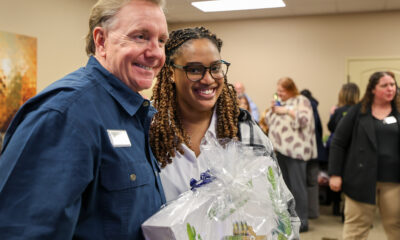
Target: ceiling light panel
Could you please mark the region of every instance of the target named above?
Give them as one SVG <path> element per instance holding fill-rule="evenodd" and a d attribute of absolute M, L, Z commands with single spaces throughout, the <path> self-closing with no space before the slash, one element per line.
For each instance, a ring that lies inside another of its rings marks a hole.
<path fill-rule="evenodd" d="M 204 12 L 212 12 L 227 11 L 248 10 L 255 9 L 274 8 L 285 7 L 285 3 L 281 0 L 215 0 L 213 1 L 206 1 L 192 2 L 191 4 L 195 7 L 199 9 Z"/>

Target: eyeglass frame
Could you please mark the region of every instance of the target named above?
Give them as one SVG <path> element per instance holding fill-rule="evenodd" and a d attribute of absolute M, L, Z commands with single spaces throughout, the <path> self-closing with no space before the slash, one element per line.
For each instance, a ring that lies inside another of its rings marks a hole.
<path fill-rule="evenodd" d="M 211 77 L 215 80 L 219 80 L 223 78 L 227 75 L 229 67 L 231 63 L 230 63 L 222 59 L 215 62 L 208 67 L 205 66 L 201 64 L 198 65 L 201 65 L 205 69 L 202 74 L 202 77 L 199 79 L 194 81 L 189 78 L 188 74 L 187 69 L 190 65 L 184 65 L 184 66 L 176 64 L 173 62 L 171 62 L 171 66 L 172 66 L 179 69 L 184 70 L 185 74 L 189 81 L 193 82 L 197 82 L 202 80 L 204 77 L 207 70 L 208 68 L 208 71 Z M 211 72 L 211 67 L 218 62 L 219 62 L 226 65 L 227 67 L 226 72 L 223 77 L 216 79 Z"/>

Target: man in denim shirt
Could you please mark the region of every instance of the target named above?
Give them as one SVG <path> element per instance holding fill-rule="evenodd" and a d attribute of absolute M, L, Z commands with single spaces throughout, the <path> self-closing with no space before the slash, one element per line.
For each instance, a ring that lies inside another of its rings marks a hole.
<path fill-rule="evenodd" d="M 93 7 L 90 19 L 86 50 L 90 57 L 87 65 L 54 83 L 28 102 L 19 110 L 6 133 L 0 163 L 0 239 L 38 239 L 42 240 L 75 239 L 113 239 L 117 240 L 134 239 L 143 239 L 140 227 L 145 220 L 158 210 L 165 201 L 164 193 L 159 178 L 159 169 L 148 143 L 148 131 L 151 119 L 155 111 L 148 101 L 142 98 L 138 91 L 149 88 L 165 61 L 164 44 L 168 37 L 167 23 L 161 7 L 161 0 L 121 0 L 115 1 L 101 0 Z"/>

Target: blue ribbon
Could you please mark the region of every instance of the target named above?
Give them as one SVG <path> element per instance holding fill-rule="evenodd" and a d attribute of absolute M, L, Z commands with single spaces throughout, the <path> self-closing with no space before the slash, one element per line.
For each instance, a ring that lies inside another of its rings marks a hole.
<path fill-rule="evenodd" d="M 191 190 L 198 188 L 213 181 L 216 177 L 211 175 L 210 170 L 208 170 L 200 174 L 200 180 L 197 180 L 193 178 L 191 178 L 190 182 Z"/>

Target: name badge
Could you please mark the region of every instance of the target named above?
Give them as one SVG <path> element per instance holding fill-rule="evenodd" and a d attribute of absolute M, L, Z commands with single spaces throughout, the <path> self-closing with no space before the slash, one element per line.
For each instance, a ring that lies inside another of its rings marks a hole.
<path fill-rule="evenodd" d="M 391 116 L 384 118 L 383 121 L 384 124 L 392 124 L 397 122 L 396 118 L 394 116 Z"/>
<path fill-rule="evenodd" d="M 127 133 L 126 130 L 107 130 L 108 135 L 111 143 L 113 146 L 114 147 L 131 147 L 131 143 L 130 141 Z"/>

